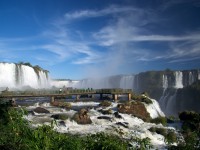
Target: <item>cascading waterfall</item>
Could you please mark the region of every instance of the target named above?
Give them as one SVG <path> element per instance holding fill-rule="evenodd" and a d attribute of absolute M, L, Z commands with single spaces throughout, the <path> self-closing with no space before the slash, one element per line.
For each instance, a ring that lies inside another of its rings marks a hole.
<path fill-rule="evenodd" d="M 175 79 L 174 84 L 174 89 L 168 89 L 168 80 L 167 75 L 163 75 L 163 82 L 162 80 L 163 86 L 163 94 L 159 100 L 159 103 L 162 109 L 165 113 L 166 116 L 168 116 L 176 114 L 176 97 L 177 89 L 179 88 L 183 88 L 183 75 L 181 71 L 176 71 L 174 74 Z"/>
<path fill-rule="evenodd" d="M 191 85 L 194 81 L 194 76 L 191 71 L 190 73 L 189 71 L 189 85 Z"/>
<path fill-rule="evenodd" d="M 40 70 L 39 69 L 37 73 L 32 67 L 24 65 L 20 65 L 12 63 L 0 63 L 0 87 L 3 88 L 7 87 L 10 88 L 19 89 L 27 87 L 36 88 L 36 89 L 41 88 L 49 88 L 49 81 L 48 76 L 44 71 Z"/>
<path fill-rule="evenodd" d="M 183 88 L 183 75 L 181 71 L 175 71 L 175 84 L 174 88 L 178 89 L 179 88 Z"/>
<path fill-rule="evenodd" d="M 168 79 L 166 75 L 163 75 L 162 81 L 163 79 L 162 84 L 163 82 L 163 86 L 164 92 L 168 87 Z"/>
<path fill-rule="evenodd" d="M 0 64 L 0 87 L 8 87 L 8 86 L 13 88 L 14 87 L 17 85 L 14 83 L 16 83 L 15 72 L 15 66 L 16 68 L 15 64 L 1 63 Z"/>
<path fill-rule="evenodd" d="M 162 81 L 163 94 L 162 95 L 160 99 L 159 100 L 160 108 L 161 106 L 162 110 L 165 110 L 166 103 L 166 99 L 169 95 L 166 91 L 168 87 L 168 80 L 167 76 L 163 74 Z"/>
<path fill-rule="evenodd" d="M 129 75 L 125 76 L 122 76 L 120 82 L 120 88 L 127 89 L 133 89 L 134 87 L 133 88 L 134 84 L 134 79 L 135 79 L 133 75 Z"/>
<path fill-rule="evenodd" d="M 200 80 L 200 70 L 198 70 L 198 80 Z"/>

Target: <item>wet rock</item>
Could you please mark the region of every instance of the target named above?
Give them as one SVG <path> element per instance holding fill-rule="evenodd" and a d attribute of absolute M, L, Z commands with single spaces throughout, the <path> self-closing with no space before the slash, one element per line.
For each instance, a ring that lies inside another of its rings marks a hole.
<path fill-rule="evenodd" d="M 150 114 L 148 112 L 146 108 L 142 102 L 134 101 L 133 102 L 129 102 L 122 104 L 118 104 L 118 112 L 127 114 L 131 114 L 136 117 L 137 117 L 147 122 L 149 122 L 151 118 L 150 119 Z"/>
<path fill-rule="evenodd" d="M 115 112 L 114 115 L 115 117 L 121 119 L 123 117 L 117 112 Z"/>
<path fill-rule="evenodd" d="M 81 109 L 79 112 L 74 115 L 72 119 L 78 123 L 79 124 L 91 124 L 92 122 L 88 114 L 86 113 L 88 113 L 86 109 Z"/>
<path fill-rule="evenodd" d="M 128 123 L 126 122 L 117 122 L 116 125 L 123 126 L 124 128 L 128 128 Z"/>
<path fill-rule="evenodd" d="M 28 114 L 35 115 L 34 111 L 28 111 Z"/>
<path fill-rule="evenodd" d="M 108 116 L 100 116 L 96 118 L 99 119 L 104 119 L 112 122 L 112 118 Z"/>
<path fill-rule="evenodd" d="M 55 114 L 50 117 L 53 118 L 57 120 L 59 119 L 60 120 L 64 120 L 68 119 L 68 116 L 65 114 Z"/>
<path fill-rule="evenodd" d="M 49 111 L 41 107 L 38 107 L 33 110 L 33 111 L 37 113 L 51 113 Z"/>
<path fill-rule="evenodd" d="M 66 125 L 64 121 L 59 121 L 59 125 L 62 126 L 66 127 Z"/>
<path fill-rule="evenodd" d="M 112 109 L 105 110 L 102 109 L 98 111 L 105 115 L 108 115 L 113 113 Z"/>

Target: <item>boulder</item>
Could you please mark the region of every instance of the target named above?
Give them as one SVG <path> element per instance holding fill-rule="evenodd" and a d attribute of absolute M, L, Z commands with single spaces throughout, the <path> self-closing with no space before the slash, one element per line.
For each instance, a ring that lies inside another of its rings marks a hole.
<path fill-rule="evenodd" d="M 50 117 L 53 118 L 57 120 L 59 119 L 60 120 L 64 120 L 68 119 L 68 116 L 65 114 L 55 114 Z"/>
<path fill-rule="evenodd" d="M 126 122 L 117 122 L 116 125 L 123 126 L 124 128 L 128 128 L 128 123 Z"/>
<path fill-rule="evenodd" d="M 88 113 L 86 109 L 82 108 L 84 109 L 81 109 L 78 113 L 74 114 L 73 118 L 71 118 L 79 124 L 91 124 L 92 122 L 88 114 L 86 113 Z"/>
<path fill-rule="evenodd" d="M 59 121 L 59 125 L 62 126 L 66 127 L 66 125 L 64 121 Z"/>
<path fill-rule="evenodd" d="M 150 115 L 147 110 L 143 103 L 136 101 L 138 102 L 132 101 L 134 102 L 129 102 L 121 104 L 118 104 L 118 112 L 128 114 L 132 114 L 132 115 L 141 119 L 145 121 L 148 121 L 149 122 L 151 118 L 150 119 Z"/>
<path fill-rule="evenodd" d="M 105 115 L 108 115 L 113 113 L 112 109 L 109 109 L 105 110 L 102 109 L 98 111 Z"/>
<path fill-rule="evenodd" d="M 51 113 L 49 111 L 41 107 L 38 107 L 33 110 L 33 111 L 37 113 Z"/>
<path fill-rule="evenodd" d="M 100 116 L 96 118 L 99 119 L 104 119 L 112 122 L 112 118 L 108 116 Z"/>
<path fill-rule="evenodd" d="M 117 112 L 115 112 L 114 115 L 116 118 L 121 119 L 123 117 Z"/>

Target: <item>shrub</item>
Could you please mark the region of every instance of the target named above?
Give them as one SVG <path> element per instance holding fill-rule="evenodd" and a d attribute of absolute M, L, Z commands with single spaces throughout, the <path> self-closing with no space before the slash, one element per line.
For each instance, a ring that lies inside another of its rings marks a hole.
<path fill-rule="evenodd" d="M 108 101 L 104 101 L 100 103 L 99 106 L 107 107 L 111 106 L 112 103 Z"/>
<path fill-rule="evenodd" d="M 171 131 L 170 130 L 166 136 L 165 135 L 166 140 L 169 144 L 172 143 L 178 142 L 177 141 L 177 134 L 176 136 L 175 132 Z"/>
<path fill-rule="evenodd" d="M 150 123 L 151 122 L 152 123 L 159 124 L 160 123 L 165 126 L 167 125 L 167 121 L 166 117 L 158 117 L 154 119 L 151 119 Z"/>
<path fill-rule="evenodd" d="M 153 103 L 149 98 L 145 97 L 144 96 L 141 100 L 141 102 L 143 102 L 147 104 L 152 104 Z"/>
<path fill-rule="evenodd" d="M 167 134 L 167 130 L 165 128 L 161 128 L 152 127 L 148 130 L 152 132 L 157 132 L 155 133 L 160 134 L 164 136 L 164 138 Z"/>

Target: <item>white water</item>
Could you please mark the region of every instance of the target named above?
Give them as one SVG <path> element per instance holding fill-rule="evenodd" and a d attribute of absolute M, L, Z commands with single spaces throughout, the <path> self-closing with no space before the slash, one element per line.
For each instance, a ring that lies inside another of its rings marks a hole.
<path fill-rule="evenodd" d="M 148 105 L 146 104 L 145 103 L 146 108 L 149 113 L 152 119 L 153 117 L 153 119 L 159 117 L 160 116 L 164 117 L 165 115 L 162 111 L 159 104 L 156 100 L 152 99 L 150 100 L 154 103 Z"/>
<path fill-rule="evenodd" d="M 162 82 L 163 84 L 163 88 L 165 91 L 168 87 L 168 80 L 167 76 L 163 74 Z"/>
<path fill-rule="evenodd" d="M 175 86 L 173 87 L 178 88 L 183 88 L 183 84 L 182 79 L 183 81 L 183 75 L 181 71 L 175 71 Z"/>
<path fill-rule="evenodd" d="M 50 84 L 51 84 L 51 87 L 61 88 L 66 87 L 74 87 L 72 88 L 76 87 L 76 85 L 80 82 L 78 81 L 64 80 L 59 80 L 61 81 L 57 80 L 52 80 Z"/>
<path fill-rule="evenodd" d="M 119 113 L 122 117 L 123 118 L 116 118 L 113 114 L 109 115 L 104 115 L 99 112 L 98 109 L 92 109 L 88 110 L 88 114 L 92 120 L 92 124 L 84 125 L 82 125 L 78 124 L 74 121 L 70 119 L 77 112 L 73 110 L 67 111 L 59 108 L 51 107 L 47 104 L 45 104 L 39 105 L 38 103 L 35 105 L 26 109 L 31 110 L 39 106 L 44 108 L 50 111 L 50 114 L 37 114 L 33 115 L 29 114 L 28 116 L 24 116 L 24 118 L 32 122 L 32 126 L 33 126 L 37 127 L 43 124 L 51 125 L 50 124 L 53 119 L 49 117 L 54 114 L 64 113 L 65 114 L 70 118 L 66 120 L 64 120 L 65 126 L 59 124 L 59 119 L 57 125 L 55 125 L 54 129 L 59 132 L 63 133 L 80 134 L 84 135 L 89 134 L 94 134 L 100 132 L 105 132 L 109 134 L 113 134 L 118 135 L 126 139 L 130 139 L 131 137 L 146 138 L 146 137 L 150 138 L 152 144 L 158 149 L 163 148 L 166 146 L 165 141 L 163 136 L 155 133 L 151 133 L 148 129 L 152 127 L 163 127 L 161 124 L 159 125 L 144 122 L 144 121 L 136 117 L 127 114 L 123 114 Z M 152 117 L 155 117 L 163 114 L 161 110 L 160 111 L 159 106 L 155 100 L 153 100 L 152 99 L 153 103 L 150 107 L 146 106 L 148 107 L 148 111 Z M 120 122 L 122 123 L 126 122 L 128 127 L 129 128 L 126 128 L 115 123 Z M 112 103 L 112 104 L 109 109 L 116 110 L 117 104 L 118 103 Z M 82 106 L 85 104 L 81 103 L 77 103 L 71 102 L 72 106 Z M 102 119 L 98 119 L 99 116 L 106 116 L 111 118 L 111 120 Z M 90 102 L 91 105 L 95 105 L 98 103 Z M 102 107 L 98 108 L 102 110 Z"/>
<path fill-rule="evenodd" d="M 28 66 L 22 65 L 17 65 L 13 63 L 0 63 L 0 87 L 3 88 L 7 87 L 10 88 L 20 88 L 29 87 L 37 89 L 40 88 L 49 88 L 49 80 L 45 72 L 41 71 L 40 70 L 38 75 L 33 68 Z"/>
<path fill-rule="evenodd" d="M 0 87 L 8 87 L 8 86 L 12 88 L 16 86 L 15 73 L 15 66 L 16 68 L 15 64 L 0 63 Z"/>

